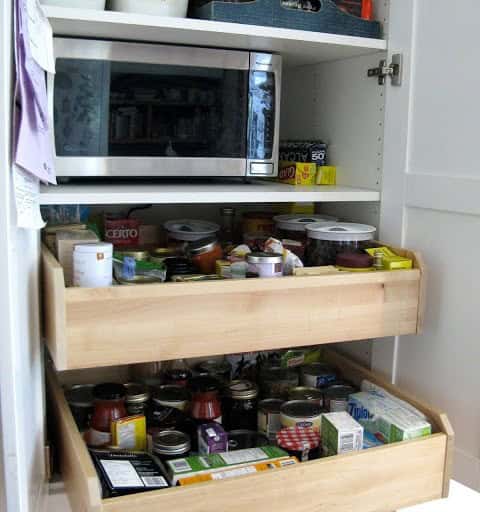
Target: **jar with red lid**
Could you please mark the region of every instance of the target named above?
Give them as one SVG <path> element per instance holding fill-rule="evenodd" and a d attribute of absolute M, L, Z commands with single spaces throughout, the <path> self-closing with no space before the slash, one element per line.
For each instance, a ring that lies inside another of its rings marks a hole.
<path fill-rule="evenodd" d="M 213 237 L 209 237 L 189 244 L 188 250 L 192 263 L 201 274 L 216 274 L 216 261 L 223 258 L 223 250 L 217 238 Z"/>
<path fill-rule="evenodd" d="M 94 406 L 94 411 L 90 423 L 90 431 L 88 437 L 88 445 L 98 447 L 110 445 L 112 441 L 111 430 L 111 423 L 116 420 L 127 416 L 127 411 L 125 405 L 125 399 L 127 391 L 124 385 L 113 383 L 105 383 L 97 385 L 93 388 Z"/>
<path fill-rule="evenodd" d="M 189 384 L 192 395 L 191 416 L 195 419 L 197 423 L 206 423 L 214 421 L 220 423 L 222 422 L 222 415 L 220 397 L 219 398 L 221 384 L 217 379 L 206 376 L 201 376 L 191 379 Z"/>

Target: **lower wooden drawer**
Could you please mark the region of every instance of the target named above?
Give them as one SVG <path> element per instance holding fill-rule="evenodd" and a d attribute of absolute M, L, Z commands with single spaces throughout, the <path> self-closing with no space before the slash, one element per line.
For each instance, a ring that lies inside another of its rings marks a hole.
<path fill-rule="evenodd" d="M 337 456 L 259 474 L 186 487 L 142 493 L 124 497 L 102 500 L 99 481 L 88 452 L 71 414 L 58 379 L 52 368 L 48 370 L 49 399 L 57 430 L 57 445 L 63 479 L 74 512 L 156 512 L 160 511 L 207 512 L 213 510 L 235 512 L 292 512 L 386 512 L 448 495 L 454 436 L 447 417 L 385 382 L 379 377 L 333 351 L 327 351 L 326 358 L 341 370 L 344 376 L 358 384 L 364 379 L 369 379 L 423 411 L 433 423 L 435 434 L 421 439 L 388 445 L 352 454 Z"/>

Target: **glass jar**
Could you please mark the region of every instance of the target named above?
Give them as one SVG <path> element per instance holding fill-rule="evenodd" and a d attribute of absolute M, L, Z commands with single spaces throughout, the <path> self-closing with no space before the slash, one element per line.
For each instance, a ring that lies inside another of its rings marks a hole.
<path fill-rule="evenodd" d="M 180 458 L 188 457 L 191 449 L 191 441 L 189 436 L 184 432 L 173 430 L 167 430 L 156 433 L 152 438 L 152 453 L 156 456 L 163 462 Z"/>
<path fill-rule="evenodd" d="M 174 408 L 184 412 L 188 410 L 190 399 L 190 394 L 186 387 L 177 385 L 162 385 L 155 390 L 153 396 L 155 403 L 162 406 Z"/>
<path fill-rule="evenodd" d="M 88 438 L 88 445 L 98 447 L 110 445 L 112 441 L 111 430 L 111 424 L 113 421 L 127 416 L 127 411 L 125 407 L 125 398 L 127 391 L 124 385 L 113 383 L 106 383 L 97 385 L 93 388 L 94 404 L 94 412 L 90 424 L 90 432 Z"/>
<path fill-rule="evenodd" d="M 369 247 L 373 239 L 376 228 L 372 226 L 350 223 L 321 222 L 307 225 L 308 246 L 306 259 L 309 266 L 314 266 L 335 265 L 338 254 L 349 252 L 362 252 L 365 248 Z"/>
<path fill-rule="evenodd" d="M 165 379 L 168 384 L 171 384 L 186 387 L 188 384 L 188 382 L 192 375 L 192 373 L 188 366 L 183 359 L 179 359 L 170 362 L 168 367 L 164 373 Z"/>
<path fill-rule="evenodd" d="M 207 360 L 200 363 L 196 366 L 196 370 L 199 375 L 210 376 L 215 378 L 224 383 L 229 382 L 231 378 L 232 368 L 231 364 L 225 359 L 221 360 L 211 359 L 213 360 Z"/>
<path fill-rule="evenodd" d="M 223 426 L 227 431 L 236 430 L 245 430 L 256 431 L 258 419 L 257 416 L 257 407 L 258 387 L 253 383 L 246 380 L 234 380 L 225 388 L 225 396 L 223 402 Z"/>
<path fill-rule="evenodd" d="M 68 389 L 65 393 L 66 398 L 77 426 L 81 432 L 87 429 L 94 410 L 94 403 L 93 390 L 95 386 L 91 383 L 86 385 L 75 385 Z"/>
<path fill-rule="evenodd" d="M 206 423 L 215 421 L 222 424 L 222 412 L 221 403 L 219 397 L 219 390 L 221 385 L 218 380 L 208 376 L 199 376 L 190 380 L 190 389 L 192 393 L 191 416 L 198 423 Z"/>
<path fill-rule="evenodd" d="M 126 383 L 125 387 L 127 391 L 125 402 L 128 415 L 145 415 L 147 412 L 150 395 L 146 386 L 142 384 L 136 383 Z"/>
<path fill-rule="evenodd" d="M 223 259 L 223 251 L 219 242 L 215 237 L 210 237 L 193 243 L 189 244 L 188 250 L 193 264 L 200 273 L 205 274 L 216 274 L 216 261 Z"/>
<path fill-rule="evenodd" d="M 307 236 L 306 225 L 319 222 L 334 222 L 338 220 L 334 217 L 322 215 L 290 214 L 288 215 L 279 215 L 274 217 L 275 225 L 275 237 L 281 240 L 286 239 L 298 241 L 306 244 L 307 240 Z"/>
<path fill-rule="evenodd" d="M 298 386 L 299 382 L 299 378 L 298 374 L 295 370 L 274 366 L 267 366 L 261 369 L 260 378 L 262 393 L 263 398 L 276 398 L 284 400 L 288 399 L 290 389 Z"/>

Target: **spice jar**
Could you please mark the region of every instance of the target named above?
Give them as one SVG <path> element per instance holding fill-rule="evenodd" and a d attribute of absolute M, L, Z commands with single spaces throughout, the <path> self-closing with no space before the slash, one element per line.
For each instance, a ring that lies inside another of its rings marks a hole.
<path fill-rule="evenodd" d="M 95 386 L 91 383 L 86 385 L 75 385 L 65 392 L 65 395 L 75 421 L 80 431 L 83 431 L 88 428 L 89 422 L 94 410 L 94 403 L 93 390 Z"/>
<path fill-rule="evenodd" d="M 369 241 L 373 240 L 376 227 L 361 224 L 347 223 L 321 222 L 307 225 L 308 246 L 307 255 L 307 264 L 312 266 L 335 265 L 337 255 L 341 253 L 350 252 L 361 252 L 369 245 Z"/>
<path fill-rule="evenodd" d="M 219 395 L 220 384 L 218 380 L 207 376 L 200 376 L 191 379 L 189 386 L 192 393 L 191 416 L 199 423 L 205 423 L 215 421 L 222 424 L 222 410 Z"/>
<path fill-rule="evenodd" d="M 180 458 L 188 457 L 191 449 L 191 441 L 189 436 L 183 432 L 174 430 L 164 430 L 166 431 L 161 431 L 155 434 L 152 439 L 152 452 L 163 462 Z"/>
<path fill-rule="evenodd" d="M 142 384 L 136 383 L 128 383 L 124 385 L 127 391 L 125 402 L 128 415 L 145 415 L 147 411 L 150 395 L 146 386 Z"/>
<path fill-rule="evenodd" d="M 224 427 L 227 431 L 240 429 L 257 431 L 257 407 L 258 387 L 253 383 L 246 380 L 234 380 L 225 388 L 225 396 L 223 402 L 223 423 Z"/>
<path fill-rule="evenodd" d="M 113 383 L 105 383 L 97 385 L 93 388 L 94 404 L 94 412 L 90 424 L 90 429 L 88 445 L 98 447 L 109 445 L 112 441 L 111 430 L 111 424 L 113 421 L 127 416 L 127 411 L 125 407 L 125 398 L 127 391 L 124 385 Z"/>
<path fill-rule="evenodd" d="M 221 260 L 223 257 L 223 251 L 216 237 L 209 237 L 198 241 L 190 243 L 188 249 L 192 262 L 196 269 L 203 274 L 216 274 L 216 264 L 217 260 Z"/>
<path fill-rule="evenodd" d="M 258 275 L 258 277 L 263 278 L 281 277 L 283 274 L 283 258 L 281 254 L 257 252 L 247 254 L 247 262 L 249 265 L 249 270 L 254 274 Z"/>

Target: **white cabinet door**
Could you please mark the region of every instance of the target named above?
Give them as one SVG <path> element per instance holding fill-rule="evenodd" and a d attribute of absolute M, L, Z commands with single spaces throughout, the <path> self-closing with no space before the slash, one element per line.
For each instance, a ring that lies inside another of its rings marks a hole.
<path fill-rule="evenodd" d="M 477 260 L 480 250 L 480 149 L 479 130 L 480 108 L 480 70 L 478 54 L 480 43 L 480 2 L 476 0 L 391 0 L 389 54 L 403 51 L 405 59 L 404 82 L 402 87 L 385 86 L 386 112 L 381 230 L 381 239 L 405 245 L 422 252 L 429 270 L 424 332 L 419 336 L 403 337 L 389 344 L 375 344 L 372 364 L 377 368 L 391 374 L 398 384 L 448 412 L 456 432 L 456 456 L 454 477 L 464 483 L 480 490 L 480 345 L 478 337 L 480 330 L 480 267 Z"/>

